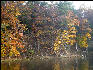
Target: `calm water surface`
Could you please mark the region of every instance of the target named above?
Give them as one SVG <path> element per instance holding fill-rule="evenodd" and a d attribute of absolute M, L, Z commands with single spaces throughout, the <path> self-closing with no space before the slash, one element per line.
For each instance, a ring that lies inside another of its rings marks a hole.
<path fill-rule="evenodd" d="M 39 60 L 38 58 L 38 60 L 24 61 L 9 62 L 5 63 L 3 63 L 5 62 L 1 63 L 1 70 L 93 70 L 93 54 L 90 54 L 88 58 L 80 59 L 82 58 L 78 59 L 77 58 L 73 59 L 63 59 L 59 58 L 49 59 L 42 60 L 44 59 Z"/>

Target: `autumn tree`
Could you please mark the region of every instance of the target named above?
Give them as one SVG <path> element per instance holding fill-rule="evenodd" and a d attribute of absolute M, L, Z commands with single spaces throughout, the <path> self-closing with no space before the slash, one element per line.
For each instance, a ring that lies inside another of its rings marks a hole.
<path fill-rule="evenodd" d="M 76 39 L 77 41 L 78 51 L 81 51 L 82 54 L 82 51 L 86 51 L 87 53 L 88 43 L 88 42 L 91 38 L 91 32 L 92 30 L 90 26 L 90 23 L 87 17 L 88 17 L 87 14 L 85 14 L 88 9 L 84 6 L 80 6 L 82 7 L 76 11 L 78 12 L 76 13 L 79 18 L 80 22 L 80 26 L 78 27 L 76 27 L 78 31 L 77 34 L 77 38 Z"/>
<path fill-rule="evenodd" d="M 4 56 L 9 57 L 13 55 L 15 56 L 19 56 L 20 55 L 20 51 L 19 53 L 18 48 L 23 48 L 24 46 L 23 45 L 23 41 L 22 43 L 23 37 L 22 38 L 23 35 L 23 30 L 25 29 L 25 25 L 21 24 L 20 23 L 20 22 L 17 18 L 20 14 L 18 6 L 18 4 L 20 4 L 24 2 L 16 1 L 17 2 L 11 1 L 2 1 L 1 4 L 2 2 L 1 7 L 1 56 L 4 57 Z"/>
<path fill-rule="evenodd" d="M 54 45 L 54 49 L 57 53 L 61 48 L 63 49 L 61 51 L 65 52 L 66 55 L 68 53 L 67 50 L 68 48 L 69 50 L 72 46 L 73 45 L 76 43 L 76 35 L 77 31 L 75 26 L 79 26 L 79 22 L 80 24 L 79 20 L 78 20 L 76 15 L 74 15 L 72 11 L 68 11 L 68 13 L 66 17 L 65 15 L 66 22 L 66 26 L 64 30 L 60 30 L 58 31 L 58 35 L 55 41 Z"/>

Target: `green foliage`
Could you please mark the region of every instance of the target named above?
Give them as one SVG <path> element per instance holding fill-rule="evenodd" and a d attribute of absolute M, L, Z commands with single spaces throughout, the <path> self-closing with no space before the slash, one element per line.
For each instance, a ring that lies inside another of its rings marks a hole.
<path fill-rule="evenodd" d="M 74 8 L 71 2 L 63 1 L 62 1 L 58 3 L 57 6 L 61 14 L 65 14 L 69 11 L 67 10 L 73 10 Z"/>

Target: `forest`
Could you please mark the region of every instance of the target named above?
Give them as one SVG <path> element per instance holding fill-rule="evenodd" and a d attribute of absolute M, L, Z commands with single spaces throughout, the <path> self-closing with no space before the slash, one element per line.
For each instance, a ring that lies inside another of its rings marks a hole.
<path fill-rule="evenodd" d="M 93 9 L 85 7 L 82 4 L 80 8 L 76 10 L 72 4 L 71 2 L 65 1 L 59 1 L 59 3 L 52 4 L 54 3 L 48 4 L 47 2 L 43 1 L 1 1 L 1 57 L 2 59 L 15 58 L 29 58 L 37 56 L 52 56 L 59 57 L 65 55 L 76 55 L 74 54 L 82 55 L 84 50 L 86 52 L 83 54 L 86 54 L 88 49 L 88 42 L 92 40 L 93 40 Z"/>

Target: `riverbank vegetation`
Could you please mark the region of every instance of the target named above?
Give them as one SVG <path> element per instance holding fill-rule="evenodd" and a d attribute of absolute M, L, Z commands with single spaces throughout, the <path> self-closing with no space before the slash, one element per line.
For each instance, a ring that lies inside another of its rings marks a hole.
<path fill-rule="evenodd" d="M 72 3 L 65 1 L 59 1 L 59 3 L 55 3 L 54 5 L 51 1 L 52 4 L 48 4 L 47 2 L 41 1 L 5 1 L 1 1 L 1 57 L 2 59 L 15 58 L 31 58 L 37 56 L 54 56 L 73 55 L 84 55 L 87 53 L 88 43 L 89 40 L 93 40 L 93 19 L 92 21 L 93 15 L 93 9 L 83 7 L 82 5 L 81 8 L 77 10 L 73 7 Z"/>

